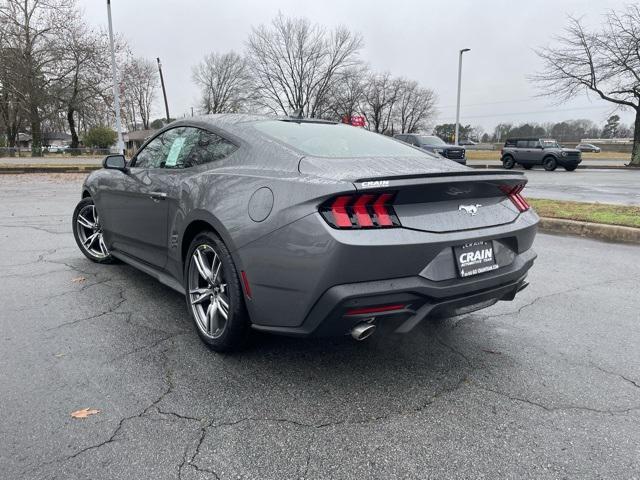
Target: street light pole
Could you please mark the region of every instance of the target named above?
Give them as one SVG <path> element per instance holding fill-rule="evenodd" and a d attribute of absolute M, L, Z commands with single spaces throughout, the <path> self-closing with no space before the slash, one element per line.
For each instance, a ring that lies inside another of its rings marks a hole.
<path fill-rule="evenodd" d="M 455 134 L 455 145 L 459 145 L 459 126 L 460 106 L 461 84 L 462 56 L 464 52 L 470 51 L 469 47 L 459 51 L 459 63 L 458 74 L 457 97 L 456 115 Z"/>
<path fill-rule="evenodd" d="M 157 61 L 163 94 L 165 106 L 167 124 L 168 123 L 170 122 L 170 117 L 165 86 L 163 78 L 162 68 L 160 59 L 157 56 Z"/>
<path fill-rule="evenodd" d="M 113 89 L 116 126 L 117 134 L 117 149 L 119 153 L 124 153 L 124 143 L 122 134 L 121 121 L 120 117 L 121 113 L 119 94 L 119 85 L 116 65 L 114 41 L 112 24 L 111 7 L 110 0 L 107 0 L 108 22 L 110 45 L 112 69 Z"/>

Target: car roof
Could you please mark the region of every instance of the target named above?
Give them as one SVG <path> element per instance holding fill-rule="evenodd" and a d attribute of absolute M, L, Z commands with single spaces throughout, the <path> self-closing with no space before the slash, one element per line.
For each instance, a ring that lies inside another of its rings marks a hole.
<path fill-rule="evenodd" d="M 302 118 L 282 116 L 257 114 L 247 114 L 231 113 L 229 114 L 210 114 L 183 118 L 175 121 L 169 124 L 162 129 L 165 130 L 175 127 L 182 126 L 192 126 L 204 128 L 217 129 L 233 134 L 242 135 L 252 128 L 252 124 L 262 121 L 280 121 L 302 123 L 316 123 L 332 125 L 338 124 L 339 122 L 332 121 L 314 118 Z"/>

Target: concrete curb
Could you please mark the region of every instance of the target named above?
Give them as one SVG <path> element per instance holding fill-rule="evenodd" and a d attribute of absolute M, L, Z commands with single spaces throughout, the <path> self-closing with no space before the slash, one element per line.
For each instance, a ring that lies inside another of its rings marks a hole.
<path fill-rule="evenodd" d="M 539 227 L 541 232 L 578 236 L 613 242 L 623 243 L 640 244 L 640 228 L 592 223 L 563 219 L 541 217 Z"/>

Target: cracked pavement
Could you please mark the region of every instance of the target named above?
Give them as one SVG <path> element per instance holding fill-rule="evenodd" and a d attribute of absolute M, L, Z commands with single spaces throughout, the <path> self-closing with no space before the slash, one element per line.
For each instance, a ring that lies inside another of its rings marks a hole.
<path fill-rule="evenodd" d="M 189 320 L 183 297 L 127 265 L 97 265 L 87 261 L 74 244 L 70 223 L 82 175 L 0 175 L 0 471 L 6 479 L 223 479 L 346 478 L 640 478 L 640 247 L 604 243 L 574 238 L 539 235 L 535 247 L 540 256 L 530 275 L 531 285 L 512 302 L 502 302 L 481 312 L 445 320 L 427 321 L 405 336 L 376 335 L 361 344 L 346 338 L 303 340 L 257 335 L 247 351 L 233 356 L 216 355 L 201 344 Z M 71 419 L 70 412 L 85 407 L 98 408 L 100 413 L 83 420 Z"/>

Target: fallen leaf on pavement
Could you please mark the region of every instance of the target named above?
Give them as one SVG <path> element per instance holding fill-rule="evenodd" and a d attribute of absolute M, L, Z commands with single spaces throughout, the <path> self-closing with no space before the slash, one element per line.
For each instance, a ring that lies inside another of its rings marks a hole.
<path fill-rule="evenodd" d="M 91 415 L 94 415 L 100 413 L 100 410 L 96 409 L 84 408 L 85 409 L 78 410 L 71 413 L 71 417 L 79 419 L 86 418 Z"/>
<path fill-rule="evenodd" d="M 87 278 L 80 276 L 82 277 L 77 277 L 72 279 L 71 282 L 74 283 L 80 283 L 85 281 L 86 279 Z"/>

